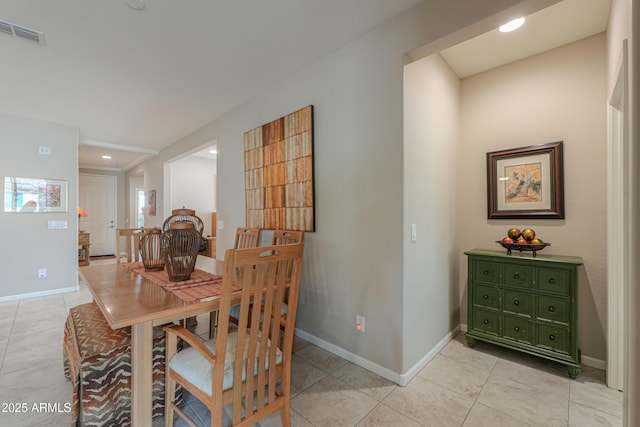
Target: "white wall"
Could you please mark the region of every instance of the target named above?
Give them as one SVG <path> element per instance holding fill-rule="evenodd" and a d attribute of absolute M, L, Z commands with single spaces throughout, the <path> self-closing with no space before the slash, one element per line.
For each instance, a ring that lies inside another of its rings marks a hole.
<path fill-rule="evenodd" d="M 462 251 L 474 248 L 502 249 L 494 242 L 505 236 L 509 227 L 532 227 L 542 240 L 551 244 L 543 253 L 579 256 L 585 261 L 579 277 L 579 339 L 583 357 L 590 357 L 601 361 L 605 359 L 607 307 L 606 266 L 606 159 L 607 153 L 606 110 L 606 40 L 604 33 L 513 63 L 462 80 L 462 131 L 456 170 L 460 171 L 457 189 L 458 213 L 458 245 Z M 565 220 L 539 220 L 523 219 L 487 220 L 486 152 L 540 144 L 564 140 Z M 460 275 L 461 303 L 466 300 L 466 258 L 460 254 Z M 466 324 L 466 310 L 462 310 L 461 321 Z"/>
<path fill-rule="evenodd" d="M 210 235 L 212 231 L 211 216 L 212 212 L 216 210 L 215 203 L 215 191 L 216 161 L 214 160 L 189 156 L 170 163 L 170 171 L 171 175 L 170 184 L 170 205 L 172 209 L 185 207 L 196 211 L 196 215 L 201 218 L 204 224 L 203 236 Z"/>
<path fill-rule="evenodd" d="M 406 372 L 416 362 L 412 355 L 427 354 L 450 332 L 459 325 L 460 305 L 457 262 L 458 258 L 455 190 L 459 172 L 457 152 L 460 122 L 460 80 L 437 53 L 405 67 L 404 76 L 405 87 L 404 94 L 404 228 L 403 233 L 405 286 L 404 291 L 403 332 L 406 342 L 406 358 L 403 362 Z M 411 224 L 417 224 L 417 240 L 412 243 L 410 231 Z M 422 301 L 426 304 L 421 307 L 411 301 Z"/>
<path fill-rule="evenodd" d="M 455 33 L 458 38 L 462 37 L 461 29 L 466 28 L 466 38 L 496 27 L 508 14 L 546 6 L 550 2 L 510 0 L 486 0 L 481 3 L 458 0 L 431 0 L 373 30 L 306 68 L 265 89 L 263 94 L 224 116 L 216 119 L 162 151 L 159 156 L 128 172 L 129 177 L 144 171 L 146 188 L 163 188 L 163 162 L 216 139 L 218 143 L 218 219 L 224 221 L 226 227 L 218 233 L 218 254 L 232 246 L 234 229 L 245 222 L 243 158 L 243 132 L 310 104 L 314 105 L 315 132 L 314 137 L 316 232 L 307 234 L 297 327 L 325 347 L 397 381 L 400 375 L 424 357 L 420 349 L 406 343 L 424 339 L 421 332 L 406 337 L 403 332 L 404 312 L 412 313 L 439 308 L 428 300 L 404 298 L 404 242 L 403 63 L 405 53 Z M 366 316 L 366 334 L 355 331 L 355 314 Z M 159 192 L 159 207 L 164 196 Z M 158 219 L 165 214 L 159 210 Z"/>
<path fill-rule="evenodd" d="M 0 145 L 3 149 L 0 165 L 2 184 L 5 176 L 11 176 L 65 180 L 68 184 L 68 212 L 19 214 L 0 211 L 0 284 L 0 301 L 22 297 L 37 296 L 75 289 L 77 285 L 77 235 L 78 133 L 76 128 L 0 114 Z M 48 229 L 48 221 L 67 221 L 68 229 Z M 51 147 L 51 155 L 38 155 L 38 148 L 41 144 Z M 39 279 L 36 272 L 41 268 L 47 268 L 47 278 Z"/>

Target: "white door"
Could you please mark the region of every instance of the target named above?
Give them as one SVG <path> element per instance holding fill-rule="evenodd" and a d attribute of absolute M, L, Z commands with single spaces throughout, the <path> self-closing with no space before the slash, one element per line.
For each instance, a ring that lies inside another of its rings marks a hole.
<path fill-rule="evenodd" d="M 111 255 L 115 253 L 116 196 L 116 190 L 117 178 L 114 176 L 92 175 L 88 174 L 79 174 L 79 206 L 83 207 L 88 216 L 80 219 L 79 228 L 90 233 L 90 252 L 92 256 Z"/>

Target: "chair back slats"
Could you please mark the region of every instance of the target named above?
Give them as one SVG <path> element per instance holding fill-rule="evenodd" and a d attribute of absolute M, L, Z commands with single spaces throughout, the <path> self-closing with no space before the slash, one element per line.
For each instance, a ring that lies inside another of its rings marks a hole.
<path fill-rule="evenodd" d="M 254 248 L 259 245 L 260 229 L 258 228 L 246 228 L 238 227 L 236 231 L 235 241 L 234 245 L 234 249 Z"/>
<path fill-rule="evenodd" d="M 119 263 L 123 262 L 123 256 L 124 258 L 124 262 L 132 262 L 141 261 L 140 248 L 140 240 L 146 229 L 142 228 L 116 228 L 116 262 Z"/>
<path fill-rule="evenodd" d="M 219 334 L 224 334 L 228 327 L 227 311 L 231 304 L 223 302 L 230 299 L 231 285 L 229 270 L 234 271 L 242 287 L 234 366 L 233 410 L 232 415 L 234 425 L 259 414 L 268 407 L 290 393 L 290 380 L 286 377 L 290 376 L 291 356 L 303 246 L 290 244 L 283 246 L 271 246 L 247 249 L 229 250 L 225 259 L 225 270 L 221 310 L 221 323 L 219 327 Z M 281 318 L 281 308 L 287 288 L 289 292 L 289 310 L 284 323 Z M 225 354 L 227 341 L 219 335 L 216 344 L 216 354 Z M 292 274 L 288 277 L 288 264 L 292 264 Z M 245 377 L 244 387 L 236 387 Z"/>
<path fill-rule="evenodd" d="M 304 242 L 304 231 L 279 230 L 275 230 L 272 237 L 272 245 L 296 244 Z M 293 264 L 289 263 L 285 266 L 286 270 L 286 278 L 291 277 Z M 289 299 L 288 290 L 285 291 L 283 298 L 284 303 L 287 304 Z"/>
<path fill-rule="evenodd" d="M 296 243 L 300 243 L 304 241 L 304 232 L 302 231 L 279 230 L 275 230 L 272 237 L 272 245 L 278 245 Z"/>

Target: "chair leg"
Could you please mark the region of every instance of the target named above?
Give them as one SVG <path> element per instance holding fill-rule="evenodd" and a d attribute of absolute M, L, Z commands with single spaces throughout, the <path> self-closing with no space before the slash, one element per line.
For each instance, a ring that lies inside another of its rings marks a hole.
<path fill-rule="evenodd" d="M 165 346 L 166 346 L 165 361 L 165 415 L 164 413 L 165 421 L 165 427 L 173 427 L 175 393 L 176 389 L 176 381 L 170 376 L 169 369 L 169 363 L 177 351 L 177 337 L 173 334 L 168 334 L 167 332 Z"/>
<path fill-rule="evenodd" d="M 285 407 L 281 409 L 281 418 L 282 426 L 285 427 L 291 427 L 290 409 L 286 404 Z"/>
<path fill-rule="evenodd" d="M 214 338 L 217 334 L 218 318 L 219 312 L 220 311 L 217 310 L 210 312 L 209 339 L 210 339 Z"/>
<path fill-rule="evenodd" d="M 164 416 L 165 422 L 165 427 L 172 427 L 174 423 L 173 424 L 174 414 L 174 407 L 176 382 L 167 375 L 166 376 L 165 403 L 165 412 Z"/>

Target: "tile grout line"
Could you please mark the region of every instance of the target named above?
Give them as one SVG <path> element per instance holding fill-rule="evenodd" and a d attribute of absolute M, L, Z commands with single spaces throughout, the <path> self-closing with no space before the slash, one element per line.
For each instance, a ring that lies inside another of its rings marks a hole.
<path fill-rule="evenodd" d="M 466 417 L 461 427 L 464 426 L 464 422 L 467 420 L 468 416 L 476 405 L 477 404 L 483 405 L 492 410 L 513 419 L 517 420 L 524 425 L 531 427 L 534 427 L 527 422 L 522 420 L 515 416 L 492 407 L 478 402 L 478 400 L 488 382 L 489 379 L 496 369 L 500 360 L 505 360 L 498 356 L 494 356 L 496 360 L 487 379 L 483 385 Z"/>
<path fill-rule="evenodd" d="M 464 425 L 468 418 L 470 414 L 478 402 L 478 400 L 488 382 L 488 381 L 495 369 L 498 363 L 499 357 L 495 356 L 494 356 L 496 359 L 489 373 L 476 397 L 474 398 L 473 402 L 461 424 L 461 427 L 464 426 Z M 446 358 L 447 356 L 442 355 Z"/>
<path fill-rule="evenodd" d="M 353 387 L 352 390 L 353 390 L 375 400 L 377 402 L 372 409 L 365 414 L 353 425 L 354 427 L 363 420 L 379 406 L 382 402 L 368 395 L 360 390 L 360 388 L 357 388 L 337 377 L 333 374 L 338 371 L 339 368 L 326 375 L 331 377 L 347 387 Z M 343 364 L 343 366 L 347 364 Z"/>
<path fill-rule="evenodd" d="M 6 345 L 2 354 L 2 360 L 0 360 L 0 374 L 2 373 L 2 369 L 4 365 L 4 361 L 9 348 L 9 344 L 10 344 L 13 333 L 13 330 L 15 326 L 16 320 L 17 315 L 21 300 L 19 300 L 12 318 L 11 326 L 9 332 Z"/>
<path fill-rule="evenodd" d="M 496 360 L 493 364 L 486 379 L 483 384 L 481 389 L 475 398 L 468 397 L 456 391 L 425 378 L 423 380 L 439 386 L 455 394 L 464 398 L 473 399 L 473 403 L 470 407 L 462 422 L 461 426 L 463 426 L 472 410 L 475 406 L 483 390 L 486 385 L 488 380 L 495 369 L 498 361 L 501 357 L 490 355 L 496 359 Z M 451 361 L 455 363 L 463 363 L 454 357 L 453 357 L 439 353 L 438 355 Z"/>

